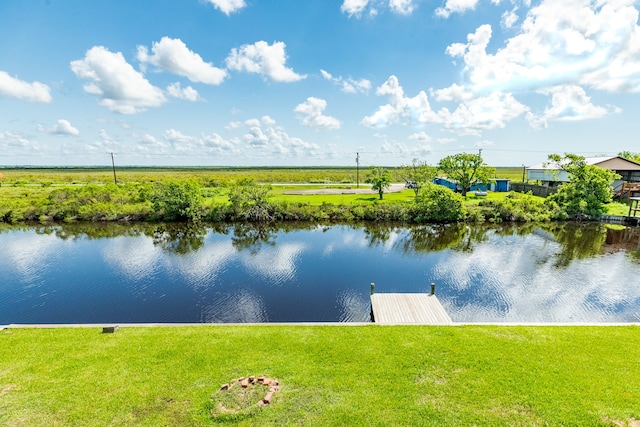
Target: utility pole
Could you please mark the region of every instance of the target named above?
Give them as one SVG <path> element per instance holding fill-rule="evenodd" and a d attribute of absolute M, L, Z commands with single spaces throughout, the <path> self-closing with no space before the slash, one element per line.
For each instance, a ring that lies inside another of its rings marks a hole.
<path fill-rule="evenodd" d="M 113 170 L 114 184 L 117 184 L 116 171 L 115 169 L 114 154 L 117 154 L 113 152 L 108 152 L 106 153 L 111 155 L 111 157 Z"/>
<path fill-rule="evenodd" d="M 483 156 L 482 155 L 482 148 L 479 148 L 479 157 Z"/>
<path fill-rule="evenodd" d="M 359 157 L 359 153 L 357 152 L 356 160 L 357 172 L 357 188 L 359 188 L 359 164 L 360 166 Z"/>

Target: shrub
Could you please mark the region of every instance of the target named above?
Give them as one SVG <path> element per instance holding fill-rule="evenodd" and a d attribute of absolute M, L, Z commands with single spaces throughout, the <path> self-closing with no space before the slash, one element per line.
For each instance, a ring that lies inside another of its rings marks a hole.
<path fill-rule="evenodd" d="M 432 222 L 453 222 L 458 221 L 464 218 L 463 197 L 456 193 L 445 187 L 433 184 L 428 184 L 422 187 L 415 199 L 414 212 L 414 221 L 419 223 Z"/>

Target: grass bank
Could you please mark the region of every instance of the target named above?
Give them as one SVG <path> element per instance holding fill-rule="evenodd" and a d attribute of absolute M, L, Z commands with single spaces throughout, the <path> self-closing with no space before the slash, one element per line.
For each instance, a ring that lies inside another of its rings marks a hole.
<path fill-rule="evenodd" d="M 242 326 L 155 328 L 123 328 L 113 334 L 101 334 L 99 329 L 12 329 L 0 331 L 0 424 L 10 426 L 56 425 L 166 426 L 241 425 L 377 426 L 400 425 L 434 426 L 475 425 L 480 426 L 521 425 L 637 426 L 640 419 L 640 365 L 637 360 L 640 332 L 639 327 L 383 327 L 373 326 Z M 266 375 L 280 380 L 280 389 L 269 406 L 212 417 L 216 407 L 216 392 L 222 384 L 245 375 Z"/>

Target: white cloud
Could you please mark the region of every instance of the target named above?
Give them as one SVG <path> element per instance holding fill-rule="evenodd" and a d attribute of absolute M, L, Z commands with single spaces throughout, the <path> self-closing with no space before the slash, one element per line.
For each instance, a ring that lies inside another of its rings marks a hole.
<path fill-rule="evenodd" d="M 389 0 L 389 6 L 392 12 L 402 15 L 410 15 L 414 11 L 415 7 L 413 0 Z"/>
<path fill-rule="evenodd" d="M 228 74 L 225 70 L 214 66 L 213 64 L 205 62 L 200 55 L 190 50 L 182 40 L 178 39 L 172 39 L 168 37 L 162 37 L 160 41 L 152 43 L 152 55 L 150 55 L 146 46 L 138 46 L 137 51 L 137 59 L 143 63 L 149 63 L 154 65 L 169 72 L 186 77 L 193 82 L 203 83 L 213 85 L 217 85 L 221 84 Z"/>
<path fill-rule="evenodd" d="M 539 5 L 530 9 L 516 36 L 509 39 L 494 53 L 488 53 L 487 48 L 492 35 L 491 27 L 485 24 L 468 36 L 467 43 L 455 43 L 447 48 L 447 53 L 453 57 L 463 57 L 465 65 L 464 71 L 474 91 L 488 91 L 499 90 L 505 92 L 536 90 L 565 85 L 575 85 L 613 92 L 640 92 L 640 28 L 637 24 L 638 14 L 634 0 L 574 0 L 569 2 L 550 0 L 543 0 Z"/>
<path fill-rule="evenodd" d="M 39 82 L 28 83 L 10 75 L 4 71 L 0 71 L 0 96 L 6 96 L 24 100 L 29 102 L 42 103 L 50 103 L 52 99 L 49 86 Z"/>
<path fill-rule="evenodd" d="M 423 90 L 416 96 L 412 98 L 405 97 L 403 89 L 400 85 L 396 76 L 392 75 L 388 79 L 384 84 L 377 88 L 376 94 L 382 96 L 387 96 L 389 103 L 380 107 L 376 113 L 363 119 L 362 124 L 372 127 L 381 127 L 393 124 L 420 123 L 431 122 L 436 123 L 440 121 L 437 115 L 431 108 L 426 94 Z"/>
<path fill-rule="evenodd" d="M 469 10 L 474 10 L 479 0 L 447 0 L 444 7 L 436 8 L 435 14 L 443 18 L 447 18 L 453 13 L 463 13 Z"/>
<path fill-rule="evenodd" d="M 326 100 L 313 97 L 309 97 L 304 103 L 298 104 L 294 110 L 303 125 L 316 129 L 331 130 L 339 129 L 342 123 L 334 117 L 322 115 L 327 105 Z"/>
<path fill-rule="evenodd" d="M 344 1 L 341 7 L 341 11 L 348 14 L 350 16 L 355 16 L 359 17 L 363 12 L 366 8 L 369 3 L 369 0 L 344 0 Z"/>
<path fill-rule="evenodd" d="M 163 138 L 168 141 L 174 143 L 180 143 L 193 141 L 194 139 L 193 137 L 185 135 L 178 131 L 174 129 L 169 129 L 164 132 Z"/>
<path fill-rule="evenodd" d="M 167 93 L 171 96 L 177 98 L 186 100 L 194 102 L 200 100 L 200 97 L 197 91 L 190 86 L 182 88 L 180 82 L 170 84 L 167 88 Z"/>
<path fill-rule="evenodd" d="M 426 93 L 422 91 L 412 98 L 406 97 L 403 90 L 395 76 L 391 76 L 384 84 L 377 89 L 376 94 L 388 97 L 389 103 L 380 107 L 376 113 L 363 119 L 362 124 L 372 127 L 381 127 L 393 124 L 422 124 L 426 123 L 441 124 L 445 129 L 464 135 L 478 135 L 481 131 L 504 127 L 507 122 L 528 111 L 528 107 L 520 103 L 510 94 L 495 92 L 487 96 L 481 97 L 474 96 L 459 86 L 454 85 L 450 88 L 434 92 L 440 99 L 461 101 L 453 113 L 448 108 L 443 108 L 436 112 L 431 107 Z"/>
<path fill-rule="evenodd" d="M 0 131 L 0 147 L 2 147 L 2 151 L 4 154 L 13 152 L 12 150 L 17 148 L 22 149 L 36 148 L 37 144 L 26 137 L 17 133 L 7 132 Z"/>
<path fill-rule="evenodd" d="M 463 86 L 453 83 L 450 87 L 442 89 L 436 90 L 432 90 L 431 92 L 435 97 L 437 101 L 446 101 L 465 102 L 473 99 L 474 95 Z"/>
<path fill-rule="evenodd" d="M 59 119 L 56 125 L 51 129 L 51 133 L 59 135 L 79 135 L 79 130 L 71 125 L 70 121 L 63 119 Z"/>
<path fill-rule="evenodd" d="M 300 138 L 291 136 L 269 116 L 264 116 L 260 119 L 252 119 L 248 120 L 244 123 L 248 130 L 243 137 L 244 142 L 250 145 L 254 155 L 255 153 L 273 153 L 297 156 L 316 156 L 320 154 L 320 148 L 315 144 L 304 141 Z"/>
<path fill-rule="evenodd" d="M 618 112 L 618 109 L 609 109 L 602 107 L 593 105 L 589 96 L 587 96 L 583 88 L 569 85 L 565 86 L 557 87 L 544 93 L 552 95 L 551 106 L 547 107 L 541 115 L 537 116 L 532 113 L 527 113 L 527 119 L 535 128 L 546 128 L 548 125 L 548 121 L 576 121 L 590 119 L 600 118 L 612 113 Z"/>
<path fill-rule="evenodd" d="M 157 107 L 167 102 L 162 90 L 150 84 L 143 75 L 135 70 L 124 58 L 121 52 L 113 53 L 101 46 L 95 46 L 87 51 L 84 59 L 72 61 L 70 65 L 72 70 L 78 78 L 91 81 L 84 85 L 84 90 L 89 93 L 100 97 L 99 104 L 114 112 L 124 114 L 132 114 L 142 112 L 148 107 Z"/>
<path fill-rule="evenodd" d="M 246 5 L 245 0 L 205 0 L 209 3 L 212 4 L 215 8 L 219 10 L 228 16 L 232 13 L 236 12 L 245 7 Z"/>
<path fill-rule="evenodd" d="M 516 15 L 517 8 L 512 9 L 514 10 L 504 12 L 501 17 L 501 25 L 505 28 L 509 29 L 513 27 L 515 25 L 519 18 L 517 14 Z"/>
<path fill-rule="evenodd" d="M 353 79 L 350 77 L 346 79 L 342 77 L 333 77 L 331 74 L 324 70 L 320 70 L 323 78 L 341 86 L 344 93 L 367 93 L 371 88 L 371 82 L 365 78 L 357 80 Z"/>
<path fill-rule="evenodd" d="M 433 138 L 426 133 L 424 132 L 417 132 L 419 133 L 414 133 L 409 136 L 409 139 L 418 141 L 427 142 L 431 142 Z"/>
<path fill-rule="evenodd" d="M 410 15 L 415 9 L 415 0 L 344 0 L 341 6 L 341 11 L 347 14 L 359 18 L 367 11 L 368 16 L 376 16 L 378 13 L 378 8 L 382 8 L 388 6 L 389 10 L 393 13 L 401 15 Z"/>
<path fill-rule="evenodd" d="M 475 98 L 459 105 L 455 111 L 451 113 L 446 109 L 440 110 L 439 114 L 445 129 L 464 135 L 479 135 L 482 131 L 505 127 L 507 122 L 512 120 L 529 110 L 529 108 L 519 102 L 510 94 L 504 94 L 495 92 L 485 97 Z"/>
<path fill-rule="evenodd" d="M 275 81 L 282 82 L 294 82 L 306 78 L 306 75 L 302 75 L 295 73 L 292 69 L 285 66 L 287 57 L 285 51 L 286 46 L 284 42 L 275 42 L 271 45 L 264 41 L 255 42 L 257 43 L 244 45 L 237 49 L 234 48 L 226 59 L 227 68 L 234 70 L 260 74 L 268 77 Z"/>

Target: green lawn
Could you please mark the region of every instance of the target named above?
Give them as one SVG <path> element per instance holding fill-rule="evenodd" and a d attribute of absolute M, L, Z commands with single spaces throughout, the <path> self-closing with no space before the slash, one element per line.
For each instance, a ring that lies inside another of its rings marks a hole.
<path fill-rule="evenodd" d="M 485 327 L 277 326 L 227 326 L 124 328 L 113 334 L 101 334 L 99 329 L 12 329 L 0 331 L 0 425 L 13 426 L 177 426 L 236 425 L 381 426 L 397 425 L 436 426 L 528 426 L 532 425 L 637 426 L 640 418 L 640 369 L 637 354 L 640 343 L 640 327 Z M 221 384 L 247 375 L 265 375 L 279 380 L 281 387 L 270 406 L 213 418 L 210 410 L 217 407 L 212 399 Z"/>

